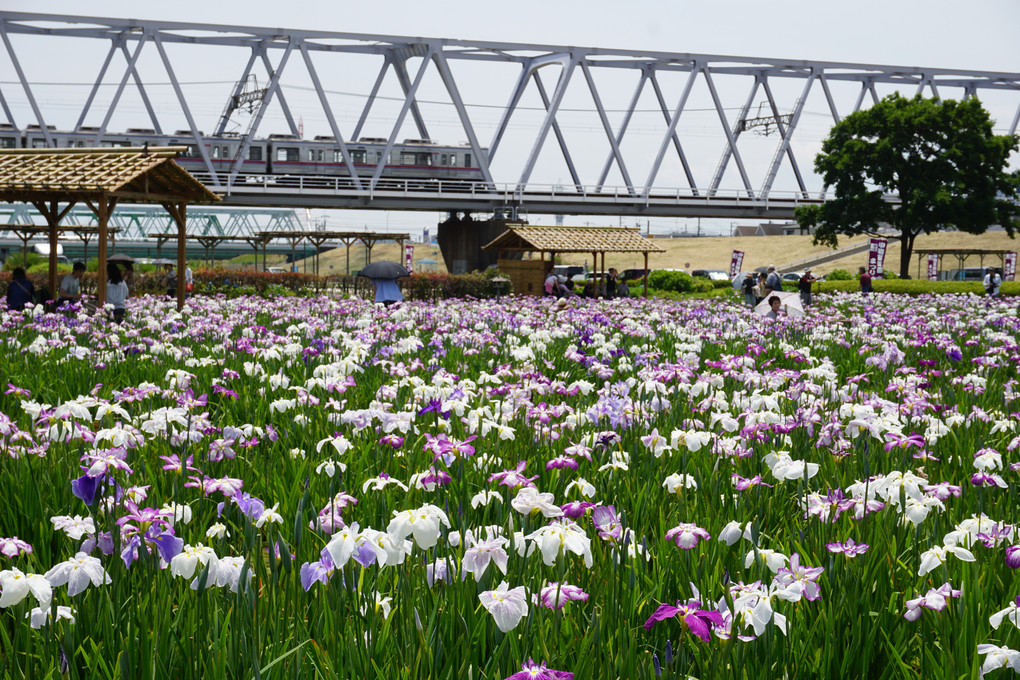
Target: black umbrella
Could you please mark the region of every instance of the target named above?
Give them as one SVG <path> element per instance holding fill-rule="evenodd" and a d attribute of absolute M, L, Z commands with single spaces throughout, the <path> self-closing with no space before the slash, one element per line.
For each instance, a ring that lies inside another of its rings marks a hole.
<path fill-rule="evenodd" d="M 410 275 L 406 269 L 398 263 L 391 261 L 378 261 L 376 262 L 371 262 L 358 272 L 358 276 L 374 279 L 382 279 L 391 280 L 403 277 L 407 277 Z"/>
<path fill-rule="evenodd" d="M 107 262 L 115 262 L 134 263 L 135 259 L 127 255 L 123 254 L 115 254 L 107 258 Z"/>

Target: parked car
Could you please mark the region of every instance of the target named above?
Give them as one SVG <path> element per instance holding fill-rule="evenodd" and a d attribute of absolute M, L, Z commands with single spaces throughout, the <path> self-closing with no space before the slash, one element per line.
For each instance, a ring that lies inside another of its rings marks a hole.
<path fill-rule="evenodd" d="M 642 268 L 633 268 L 631 269 L 626 269 L 620 272 L 620 279 L 626 281 L 640 280 L 643 279 L 646 273 L 650 273 L 650 271 Z"/>
<path fill-rule="evenodd" d="M 949 280 L 954 281 L 968 281 L 983 282 L 986 271 L 986 267 L 968 267 L 960 269 L 954 269 L 950 271 Z M 1001 276 L 1004 274 L 1002 268 L 996 267 L 992 268 Z"/>
<path fill-rule="evenodd" d="M 714 281 L 727 281 L 731 279 L 726 271 L 717 269 L 698 269 L 691 271 L 691 276 L 698 278 L 705 278 Z"/>
<path fill-rule="evenodd" d="M 784 282 L 788 282 L 795 283 L 799 281 L 803 275 L 803 272 L 788 272 L 781 275 L 781 280 Z"/>
<path fill-rule="evenodd" d="M 585 267 L 581 265 L 554 265 L 552 272 L 559 277 L 564 277 L 569 280 L 578 275 L 583 275 Z"/>

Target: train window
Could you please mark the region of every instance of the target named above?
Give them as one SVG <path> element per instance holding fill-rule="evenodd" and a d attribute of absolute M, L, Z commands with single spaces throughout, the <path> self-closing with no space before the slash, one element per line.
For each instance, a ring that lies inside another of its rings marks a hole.
<path fill-rule="evenodd" d="M 0 148 L 16 148 L 16 138 L 8 138 L 0 138 Z"/>
<path fill-rule="evenodd" d="M 220 147 L 213 144 L 212 149 L 212 159 L 216 159 L 220 158 Z"/>
<path fill-rule="evenodd" d="M 441 154 L 440 163 L 441 166 L 445 166 L 448 165 L 448 158 L 447 154 Z"/>
<path fill-rule="evenodd" d="M 455 154 L 450 154 L 449 163 L 450 167 L 456 167 L 457 165 L 457 155 Z"/>
<path fill-rule="evenodd" d="M 296 162 L 300 161 L 299 149 L 295 147 L 278 147 L 277 149 L 276 160 L 283 162 Z"/>
<path fill-rule="evenodd" d="M 400 157 L 400 165 L 415 165 L 415 154 L 411 152 L 401 152 Z"/>
<path fill-rule="evenodd" d="M 469 153 L 465 153 L 464 158 L 464 166 L 466 167 L 470 167 L 471 165 L 471 154 Z"/>
<path fill-rule="evenodd" d="M 263 160 L 262 153 L 262 148 L 257 146 L 250 146 L 249 149 L 248 159 L 254 161 L 259 161 Z"/>
<path fill-rule="evenodd" d="M 364 164 L 366 161 L 366 152 L 363 150 L 356 150 L 351 152 L 352 161 L 357 164 Z"/>
<path fill-rule="evenodd" d="M 200 153 L 197 145 L 187 145 L 187 151 L 185 152 L 185 156 L 194 158 L 195 157 L 200 157 Z"/>
<path fill-rule="evenodd" d="M 224 145 L 221 150 L 221 157 L 225 159 L 227 159 L 231 157 L 230 151 L 228 146 Z"/>
<path fill-rule="evenodd" d="M 382 152 L 377 150 L 376 155 L 376 163 L 377 163 L 381 162 L 382 158 Z"/>
<path fill-rule="evenodd" d="M 32 148 L 46 148 L 46 139 L 32 139 Z"/>
<path fill-rule="evenodd" d="M 324 161 L 324 153 L 322 149 L 309 149 L 309 162 L 316 162 L 320 163 Z"/>

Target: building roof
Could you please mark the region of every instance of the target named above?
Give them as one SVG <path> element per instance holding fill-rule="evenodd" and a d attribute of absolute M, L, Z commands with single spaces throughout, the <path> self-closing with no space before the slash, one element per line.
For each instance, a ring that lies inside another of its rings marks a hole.
<path fill-rule="evenodd" d="M 613 252 L 665 252 L 665 249 L 655 244 L 648 238 L 641 236 L 638 229 L 623 227 L 555 227 L 520 225 L 507 225 L 507 231 L 488 244 L 483 249 L 498 249 L 568 253 Z"/>
<path fill-rule="evenodd" d="M 86 200 L 104 195 L 136 202 L 161 202 L 165 201 L 212 202 L 220 199 L 172 160 L 186 147 L 118 147 L 112 148 L 39 149 L 7 149 L 0 151 L 0 200 L 13 202 Z"/>

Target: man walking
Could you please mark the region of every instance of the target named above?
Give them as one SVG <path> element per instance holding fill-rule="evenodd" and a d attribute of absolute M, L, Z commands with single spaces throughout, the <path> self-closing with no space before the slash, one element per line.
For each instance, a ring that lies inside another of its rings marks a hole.
<path fill-rule="evenodd" d="M 802 304 L 805 308 L 811 304 L 811 299 L 812 295 L 811 286 L 817 279 L 813 277 L 810 269 L 807 269 L 799 280 L 798 287 Z"/>

